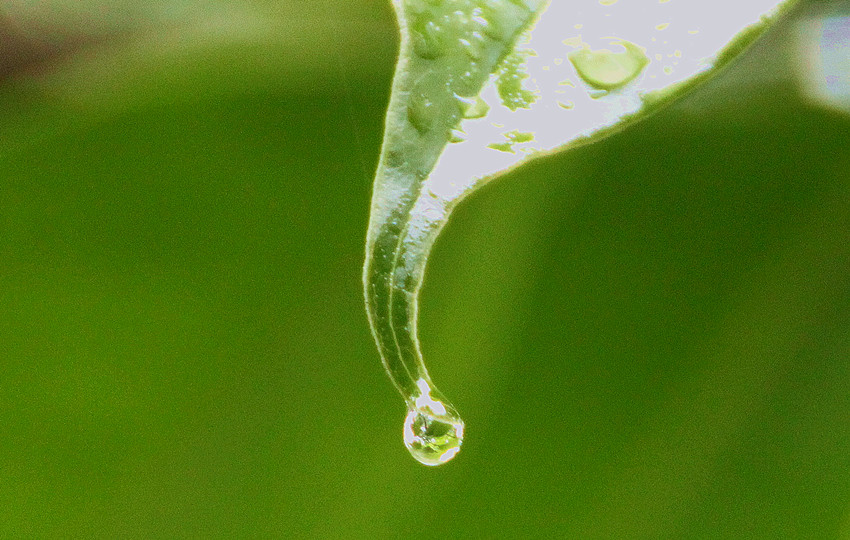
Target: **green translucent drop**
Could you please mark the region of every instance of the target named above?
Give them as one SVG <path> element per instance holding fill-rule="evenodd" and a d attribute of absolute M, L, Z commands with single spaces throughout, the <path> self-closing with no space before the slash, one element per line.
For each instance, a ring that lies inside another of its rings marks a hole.
<path fill-rule="evenodd" d="M 417 382 L 420 392 L 409 404 L 403 430 L 404 443 L 412 456 L 421 463 L 428 466 L 440 465 L 452 459 L 459 451 L 463 441 L 464 423 L 453 406 L 440 397 L 438 392 L 423 378 Z"/>
<path fill-rule="evenodd" d="M 594 51 L 586 48 L 569 54 L 569 58 L 581 79 L 595 89 L 610 91 L 621 88 L 639 76 L 645 67 L 650 63 L 643 49 L 632 43 L 625 41 L 621 41 L 617 43 L 625 48 L 624 52 L 616 53 L 605 49 Z"/>

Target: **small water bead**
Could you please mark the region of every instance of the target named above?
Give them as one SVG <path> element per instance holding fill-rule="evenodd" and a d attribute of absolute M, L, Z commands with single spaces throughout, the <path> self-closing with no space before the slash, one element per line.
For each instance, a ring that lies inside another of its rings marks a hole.
<path fill-rule="evenodd" d="M 480 96 L 476 96 L 473 98 L 464 97 L 456 94 L 455 97 L 459 109 L 461 114 L 464 119 L 477 119 L 485 117 L 491 108 Z"/>
<path fill-rule="evenodd" d="M 459 40 L 459 44 L 461 48 L 468 57 L 472 60 L 480 60 L 482 53 L 482 49 L 479 42 L 472 40 L 463 38 Z"/>
<path fill-rule="evenodd" d="M 481 3 L 479 15 L 487 24 L 483 26 L 482 31 L 489 38 L 496 41 L 507 41 L 511 36 L 512 30 L 515 26 L 514 21 L 517 21 L 518 9 L 528 12 L 526 6 L 519 6 L 514 3 L 510 3 L 503 0 L 486 0 Z"/>
<path fill-rule="evenodd" d="M 517 27 L 517 21 L 524 18 L 537 7 L 539 0 L 405 0 L 405 11 L 410 17 L 414 40 L 415 52 L 424 58 L 431 59 L 440 57 L 439 50 L 444 54 L 451 48 L 448 44 L 460 38 L 475 44 L 475 38 L 488 38 L 495 41 L 508 41 Z M 429 22 L 435 26 L 425 29 Z"/>
<path fill-rule="evenodd" d="M 482 81 L 485 77 L 479 71 L 477 63 L 470 62 L 468 69 L 461 73 L 457 77 L 453 77 L 451 81 L 451 87 L 455 95 L 472 98 L 478 95 Z"/>
<path fill-rule="evenodd" d="M 443 29 L 433 21 L 429 21 L 414 27 L 412 33 L 414 50 L 416 54 L 425 59 L 431 60 L 439 58 L 445 54 L 446 47 Z"/>
<path fill-rule="evenodd" d="M 407 108 L 407 116 L 408 120 L 419 133 L 424 135 L 432 129 L 434 121 L 435 109 L 434 103 L 425 95 L 420 93 L 412 96 Z"/>
<path fill-rule="evenodd" d="M 410 409 L 405 420 L 404 431 L 404 440 L 409 453 L 419 462 L 428 466 L 435 466 L 443 464 L 453 459 L 460 450 L 462 444 L 464 424 L 460 419 L 452 419 L 448 420 L 414 409 Z"/>
<path fill-rule="evenodd" d="M 451 56 L 457 51 L 462 51 L 469 59 L 476 61 L 481 59 L 486 45 L 484 37 L 481 32 L 487 25 L 487 21 L 477 15 L 480 11 L 474 3 L 467 0 L 433 4 L 430 8 L 419 3 L 408 8 L 411 18 L 410 28 L 414 52 L 420 57 L 427 60 L 435 60 L 445 56 Z"/>
<path fill-rule="evenodd" d="M 466 141 L 465 134 L 464 132 L 458 129 L 451 129 L 449 136 L 449 143 L 458 144 Z"/>
<path fill-rule="evenodd" d="M 471 15 L 471 19 L 477 23 L 480 29 L 484 29 L 489 26 L 489 22 L 487 20 L 484 16 L 484 12 L 482 7 L 478 6 L 472 9 Z"/>
<path fill-rule="evenodd" d="M 391 150 L 386 153 L 384 158 L 386 166 L 389 168 L 397 168 L 401 167 L 404 163 L 405 159 L 402 153 L 396 150 Z"/>
<path fill-rule="evenodd" d="M 463 441 L 464 424 L 452 405 L 440 397 L 438 392 L 425 379 L 418 379 L 417 384 L 419 395 L 410 400 L 407 415 L 404 422 L 403 435 L 405 445 L 413 457 L 422 464 L 429 466 L 441 465 L 453 459 L 460 450 Z"/>

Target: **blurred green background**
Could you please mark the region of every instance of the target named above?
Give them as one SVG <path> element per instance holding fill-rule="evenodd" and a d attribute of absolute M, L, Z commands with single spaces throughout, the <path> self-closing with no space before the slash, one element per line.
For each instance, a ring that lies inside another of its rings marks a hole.
<path fill-rule="evenodd" d="M 388 537 L 461 538 L 850 538 L 850 117 L 803 98 L 795 69 L 799 21 L 827 4 L 809 0 L 725 73 L 674 107 L 605 141 L 523 167 L 463 202 L 437 246 L 423 292 L 421 335 L 432 375 L 467 420 L 467 437 L 458 459 L 439 469 L 424 468 L 408 456 L 400 440 L 404 406 L 383 372 L 366 323 L 359 281 L 370 191 L 394 60 L 397 35 L 387 1 L 239 3 L 15 2 L 0 2 L 6 47 L 0 87 L 0 536 L 7 538 L 365 538 Z"/>

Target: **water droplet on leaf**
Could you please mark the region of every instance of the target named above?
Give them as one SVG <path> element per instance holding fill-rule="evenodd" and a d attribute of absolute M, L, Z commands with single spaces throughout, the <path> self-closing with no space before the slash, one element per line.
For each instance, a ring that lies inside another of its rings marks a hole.
<path fill-rule="evenodd" d="M 407 109 L 407 116 L 409 121 L 420 134 L 424 134 L 431 130 L 434 120 L 434 104 L 429 98 L 421 94 L 412 97 Z"/>
<path fill-rule="evenodd" d="M 443 33 L 441 27 L 436 24 L 433 21 L 429 21 L 412 29 L 412 35 L 413 45 L 415 53 L 422 58 L 431 60 L 439 58 L 445 54 L 445 46 Z"/>
<path fill-rule="evenodd" d="M 582 80 L 595 89 L 612 91 L 624 86 L 636 78 L 648 64 L 649 60 L 642 48 L 632 43 L 625 41 L 615 42 L 622 46 L 626 51 L 617 53 L 604 49 L 594 51 L 587 48 L 571 53 L 568 57 Z"/>

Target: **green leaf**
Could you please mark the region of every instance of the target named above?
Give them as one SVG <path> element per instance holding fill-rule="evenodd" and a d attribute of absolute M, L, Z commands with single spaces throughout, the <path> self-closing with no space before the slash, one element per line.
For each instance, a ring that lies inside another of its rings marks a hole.
<path fill-rule="evenodd" d="M 409 412 L 405 424 L 405 441 L 412 454 L 423 464 L 436 465 L 452 459 L 461 446 L 464 425 L 454 408 L 434 387 L 424 365 L 416 333 L 417 303 L 428 251 L 449 213 L 451 202 L 426 188 L 428 177 L 465 112 L 476 105 L 474 100 L 492 73 L 513 50 L 523 31 L 529 27 L 544 5 L 543 0 L 472 2 L 461 0 L 399 0 L 394 3 L 402 29 L 401 52 L 386 121 L 386 132 L 373 197 L 364 276 L 366 305 L 372 329 L 386 370 L 406 401 Z"/>
<path fill-rule="evenodd" d="M 473 190 L 527 159 L 594 141 L 657 110 L 721 68 L 768 26 L 779 2 L 774 0 L 706 2 L 694 3 L 675 0 L 546 2 L 542 0 L 393 0 L 401 32 L 400 52 L 386 119 L 385 136 L 375 180 L 363 276 L 368 317 L 383 364 L 409 407 L 403 438 L 410 452 L 421 462 L 432 466 L 450 460 L 460 448 L 464 425 L 455 408 L 436 390 L 424 364 L 417 334 L 418 299 L 430 250 L 455 205 Z"/>

